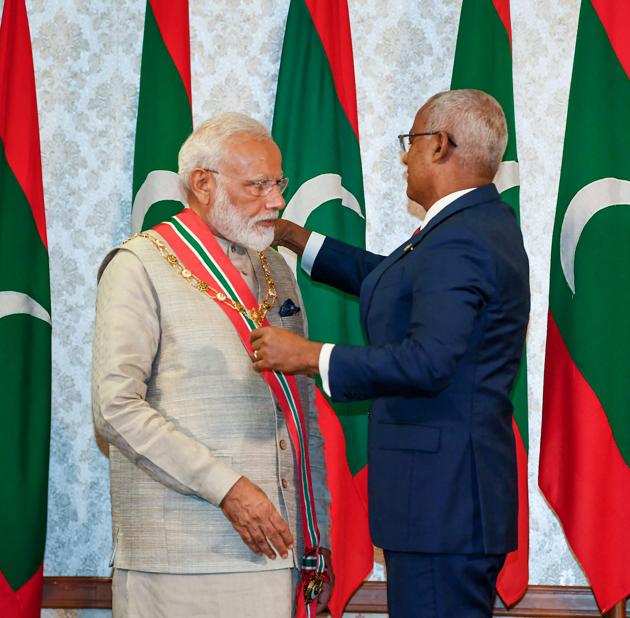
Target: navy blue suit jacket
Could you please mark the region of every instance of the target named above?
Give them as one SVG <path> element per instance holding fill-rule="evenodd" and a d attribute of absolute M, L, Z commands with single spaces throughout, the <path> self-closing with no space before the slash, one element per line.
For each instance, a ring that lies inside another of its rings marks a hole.
<path fill-rule="evenodd" d="M 501 201 L 494 185 L 486 185 L 458 198 L 432 219 L 423 231 L 385 257 L 327 238 L 313 263 L 312 278 L 360 296 L 361 317 L 369 343 L 366 347 L 336 345 L 330 358 L 329 381 L 334 401 L 374 399 L 369 418 L 369 499 L 371 531 L 375 544 L 389 550 L 441 553 L 504 553 L 515 549 L 517 541 L 517 479 L 510 393 L 520 361 L 530 307 L 528 262 L 519 227 L 512 209 Z"/>

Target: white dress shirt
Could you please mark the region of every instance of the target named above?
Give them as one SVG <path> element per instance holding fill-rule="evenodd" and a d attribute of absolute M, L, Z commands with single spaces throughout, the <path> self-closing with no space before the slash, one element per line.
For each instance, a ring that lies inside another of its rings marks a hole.
<path fill-rule="evenodd" d="M 316 232 L 312 232 L 304 249 L 301 262 L 301 268 L 310 276 L 314 262 L 326 238 L 325 236 Z M 475 189 L 477 187 L 472 187 L 451 193 L 441 198 L 437 201 L 427 210 L 426 215 L 422 223 L 422 229 L 440 212 L 457 199 Z M 328 396 L 331 396 L 329 384 L 329 375 L 330 358 L 335 344 L 324 343 L 319 356 L 318 363 L 323 389 Z"/>

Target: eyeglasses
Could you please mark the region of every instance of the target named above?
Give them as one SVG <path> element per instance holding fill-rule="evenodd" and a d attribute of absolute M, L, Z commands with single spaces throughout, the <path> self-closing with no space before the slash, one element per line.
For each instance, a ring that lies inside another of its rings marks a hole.
<path fill-rule="evenodd" d="M 276 187 L 282 195 L 288 184 L 289 179 L 285 177 L 282 177 L 278 179 L 248 179 L 240 177 L 231 176 L 214 169 L 202 168 L 206 171 L 216 174 L 243 181 L 243 185 L 246 191 L 251 195 L 257 197 L 263 197 L 270 194 L 274 187 Z"/>
<path fill-rule="evenodd" d="M 398 135 L 398 137 L 401 149 L 404 153 L 408 152 L 413 142 L 413 138 L 420 136 L 428 136 L 437 135 L 443 131 L 433 131 L 431 132 L 423 132 L 404 134 Z M 447 134 L 448 141 L 453 147 L 457 147 L 457 145 L 448 133 Z"/>

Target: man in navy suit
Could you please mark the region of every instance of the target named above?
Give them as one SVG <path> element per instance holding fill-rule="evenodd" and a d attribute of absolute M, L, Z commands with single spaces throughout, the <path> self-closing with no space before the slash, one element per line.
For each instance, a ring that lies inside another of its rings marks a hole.
<path fill-rule="evenodd" d="M 497 575 L 507 554 L 517 545 L 517 479 L 510 393 L 520 361 L 530 306 L 527 258 L 515 214 L 500 198 L 493 181 L 507 144 L 507 132 L 504 114 L 495 99 L 480 91 L 464 90 L 438 93 L 419 110 L 409 135 L 400 136 L 407 173 L 407 195 L 428 211 L 422 229 L 388 256 L 379 256 L 280 220 L 276 234 L 278 242 L 303 255 L 302 265 L 312 278 L 360 296 L 361 316 L 369 344 L 363 347 L 315 343 L 270 327 L 252 333 L 255 368 L 321 374 L 325 390 L 337 401 L 374 399 L 369 418 L 369 500 L 371 532 L 376 545 L 383 547 L 386 561 L 390 615 L 394 618 L 474 618 L 491 616 Z"/>

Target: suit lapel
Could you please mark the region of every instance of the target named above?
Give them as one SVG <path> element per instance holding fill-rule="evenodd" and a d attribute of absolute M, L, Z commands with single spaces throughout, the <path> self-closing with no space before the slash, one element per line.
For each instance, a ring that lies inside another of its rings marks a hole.
<path fill-rule="evenodd" d="M 471 191 L 455 200 L 430 220 L 426 227 L 399 246 L 372 271 L 364 281 L 360 293 L 360 305 L 362 321 L 367 331 L 367 315 L 375 289 L 384 272 L 399 260 L 411 252 L 437 227 L 444 221 L 462 210 L 484 203 L 500 200 L 499 194 L 494 184 L 489 184 Z"/>

